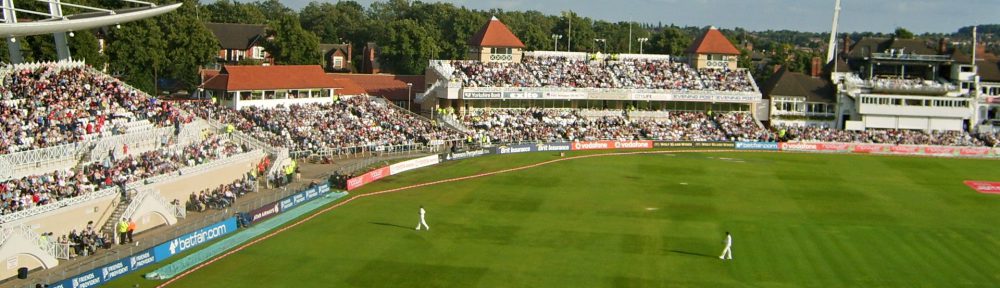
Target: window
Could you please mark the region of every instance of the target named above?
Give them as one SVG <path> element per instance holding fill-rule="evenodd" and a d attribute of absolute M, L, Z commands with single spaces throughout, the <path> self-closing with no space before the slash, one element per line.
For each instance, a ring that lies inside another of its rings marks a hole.
<path fill-rule="evenodd" d="M 334 56 L 333 58 L 333 62 L 332 67 L 337 68 L 344 68 L 344 58 L 341 56 Z"/>
<path fill-rule="evenodd" d="M 491 54 L 512 54 L 512 50 L 511 48 L 501 47 L 494 47 L 492 48 L 491 49 Z"/>
<path fill-rule="evenodd" d="M 250 56 L 254 59 L 258 59 L 259 60 L 264 59 L 264 48 L 259 46 L 256 46 L 252 47 L 252 56 Z"/>
<path fill-rule="evenodd" d="M 973 72 L 973 67 L 971 66 L 965 65 L 961 65 L 960 68 L 961 72 Z"/>

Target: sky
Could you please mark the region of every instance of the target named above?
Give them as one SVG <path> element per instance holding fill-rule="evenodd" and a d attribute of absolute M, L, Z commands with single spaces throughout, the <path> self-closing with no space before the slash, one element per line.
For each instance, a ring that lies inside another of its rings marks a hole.
<path fill-rule="evenodd" d="M 753 31 L 770 30 L 791 30 L 817 32 L 827 32 L 831 28 L 834 0 L 606 0 L 602 1 L 582 0 L 425 0 L 425 2 L 447 2 L 473 9 L 536 10 L 548 14 L 557 14 L 561 11 L 571 10 L 582 16 L 614 22 L 631 20 L 635 22 L 673 24 L 681 26 L 705 26 L 712 25 L 723 28 L 743 27 Z M 1000 0 L 843 0 L 839 32 L 891 32 L 897 27 L 903 27 L 916 33 L 935 32 L 955 33 L 960 27 L 972 25 L 1000 23 Z M 336 0 L 278 0 L 297 11 L 312 1 L 336 2 Z M 366 7 L 376 0 L 354 0 Z"/>

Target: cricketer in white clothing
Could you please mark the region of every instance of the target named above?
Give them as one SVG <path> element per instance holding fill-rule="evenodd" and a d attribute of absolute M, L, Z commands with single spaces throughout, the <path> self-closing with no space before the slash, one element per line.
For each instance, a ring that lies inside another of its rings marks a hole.
<path fill-rule="evenodd" d="M 428 225 L 426 224 L 425 217 L 426 212 L 422 205 L 421 204 L 419 211 L 420 220 L 416 228 L 416 230 L 420 230 L 422 225 L 426 230 L 430 229 Z"/>
<path fill-rule="evenodd" d="M 724 260 L 728 259 L 729 260 L 733 260 L 731 248 L 732 244 L 732 238 L 731 234 L 727 231 L 726 233 L 726 237 L 724 242 L 725 246 L 724 250 L 719 258 Z"/>

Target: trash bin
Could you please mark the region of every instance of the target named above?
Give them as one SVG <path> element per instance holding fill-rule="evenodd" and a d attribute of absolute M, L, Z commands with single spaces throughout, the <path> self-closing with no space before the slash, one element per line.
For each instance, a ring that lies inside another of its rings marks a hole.
<path fill-rule="evenodd" d="M 27 278 L 29 269 L 26 267 L 22 267 L 18 268 L 17 278 L 20 279 L 25 279 Z"/>

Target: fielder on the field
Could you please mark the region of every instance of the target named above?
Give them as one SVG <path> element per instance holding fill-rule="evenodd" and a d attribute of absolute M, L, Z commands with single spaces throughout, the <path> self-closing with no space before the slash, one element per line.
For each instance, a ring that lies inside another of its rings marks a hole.
<path fill-rule="evenodd" d="M 420 230 L 422 225 L 426 230 L 430 229 L 428 225 L 426 224 L 425 217 L 426 212 L 422 205 L 421 204 L 419 211 L 420 220 L 416 228 L 416 230 Z"/>
<path fill-rule="evenodd" d="M 721 256 L 719 258 L 724 260 L 728 259 L 729 260 L 733 260 L 731 248 L 732 244 L 732 238 L 731 234 L 727 231 L 726 233 L 726 237 L 724 241 L 725 247 L 723 251 Z"/>

